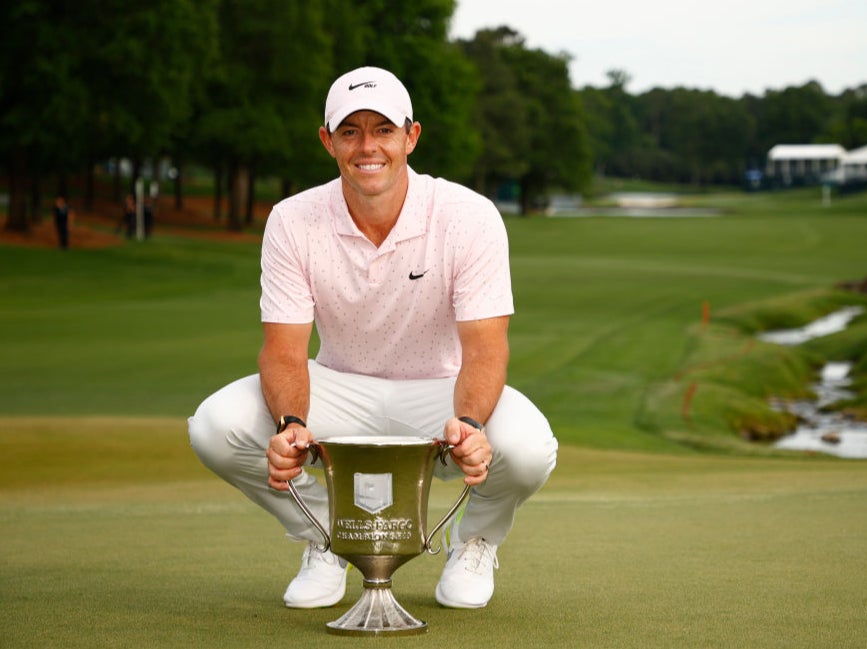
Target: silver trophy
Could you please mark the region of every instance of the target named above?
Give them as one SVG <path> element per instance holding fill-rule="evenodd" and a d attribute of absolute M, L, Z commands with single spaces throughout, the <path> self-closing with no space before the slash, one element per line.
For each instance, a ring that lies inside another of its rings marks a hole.
<path fill-rule="evenodd" d="M 432 539 L 464 502 L 470 488 L 467 484 L 454 505 L 433 528 L 427 531 L 427 506 L 435 461 L 445 462 L 450 446 L 442 440 L 403 436 L 399 437 L 335 437 L 311 443 L 311 451 L 318 454 L 323 462 L 329 499 L 330 530 L 326 529 L 314 516 L 290 481 L 290 493 L 304 513 L 323 535 L 324 546 L 362 571 L 364 589 L 359 601 L 340 618 L 326 624 L 328 633 L 343 635 L 413 635 L 427 632 L 427 624 L 408 613 L 396 600 L 392 592 L 392 574 L 402 565 L 423 552 L 437 554 L 441 548 L 432 548 Z"/>

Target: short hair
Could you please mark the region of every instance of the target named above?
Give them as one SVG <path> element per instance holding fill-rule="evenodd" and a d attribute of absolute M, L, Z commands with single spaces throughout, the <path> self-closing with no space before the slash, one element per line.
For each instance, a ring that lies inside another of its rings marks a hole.
<path fill-rule="evenodd" d="M 404 128 L 406 133 L 409 134 L 411 130 L 413 122 L 408 118 L 405 121 Z M 327 134 L 330 136 L 332 135 L 332 132 L 327 124 L 325 126 Z"/>

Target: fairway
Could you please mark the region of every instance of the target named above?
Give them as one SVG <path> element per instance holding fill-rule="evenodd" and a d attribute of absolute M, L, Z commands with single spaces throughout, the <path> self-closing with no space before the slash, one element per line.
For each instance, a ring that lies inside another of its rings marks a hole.
<path fill-rule="evenodd" d="M 640 420 L 648 391 L 678 372 L 691 343 L 689 329 L 699 324 L 706 303 L 712 320 L 729 308 L 784 295 L 829 288 L 839 281 L 867 276 L 863 241 L 867 241 L 867 196 L 853 196 L 823 209 L 817 195 L 802 192 L 791 195 L 723 196 L 703 201 L 724 211 L 724 217 L 704 219 L 508 219 L 516 310 L 510 329 L 509 382 L 532 398 L 548 417 L 561 441 L 590 447 L 680 452 L 684 449 L 648 432 Z M 0 297 L 0 415 L 188 416 L 204 397 L 231 380 L 255 372 L 261 337 L 258 308 L 259 247 L 251 243 L 221 243 L 162 234 L 143 245 L 131 244 L 104 250 L 71 250 L 65 257 L 56 251 L 2 247 Z"/>
<path fill-rule="evenodd" d="M 439 608 L 432 595 L 444 558 L 420 556 L 396 572 L 394 589 L 400 603 L 431 627 L 427 636 L 401 639 L 401 645 L 466 648 L 469 638 L 483 638 L 482 646 L 619 648 L 798 647 L 862 647 L 867 633 L 865 575 L 867 571 L 867 464 L 817 459 L 757 459 L 654 455 L 565 448 L 550 484 L 522 510 L 511 538 L 500 550 L 496 595 L 484 611 L 458 611 Z M 62 420 L 32 420 L 16 431 L 14 421 L 0 419 L 0 518 L 4 532 L 0 541 L 3 564 L 0 597 L 2 647 L 338 647 L 390 642 L 327 636 L 324 623 L 337 618 L 360 596 L 360 574 L 350 571 L 348 597 L 334 609 L 303 611 L 284 609 L 280 595 L 297 567 L 302 546 L 285 540 L 276 522 L 201 468 L 186 443 L 183 420 L 143 421 L 102 418 L 71 426 Z M 460 484 L 435 482 L 430 513 L 439 515 L 452 500 Z M 38 457 L 75 459 L 51 471 L 39 471 Z M 87 458 L 80 449 L 90 446 L 98 455 Z"/>
<path fill-rule="evenodd" d="M 508 219 L 516 310 L 510 330 L 509 382 L 539 404 L 561 442 L 560 462 L 549 484 L 521 509 L 515 529 L 499 553 L 496 594 L 482 611 L 445 610 L 432 597 L 444 557 L 421 556 L 396 571 L 394 591 L 399 603 L 430 626 L 430 634 L 400 643 L 441 648 L 473 646 L 627 648 L 862 648 L 867 634 L 867 463 L 772 450 L 746 441 L 720 423 L 699 392 L 692 411 L 720 442 L 714 447 L 694 442 L 707 430 L 692 430 L 679 405 L 653 400 L 675 381 L 695 350 L 705 308 L 709 314 L 706 354 L 725 352 L 724 315 L 756 304 L 830 289 L 836 282 L 867 276 L 867 196 L 852 196 L 822 207 L 817 193 L 693 196 L 694 205 L 719 209 L 722 217 L 699 219 Z M 153 240 L 100 249 L 67 251 L 0 246 L 0 646 L 4 649 L 39 647 L 339 647 L 391 642 L 329 637 L 323 624 L 338 617 L 360 596 L 360 576 L 351 571 L 349 594 L 339 607 L 296 612 L 282 607 L 281 594 L 297 569 L 302 547 L 287 541 L 277 523 L 203 468 L 189 447 L 185 419 L 208 394 L 233 379 L 255 372 L 261 337 L 258 308 L 259 247 L 249 241 L 211 241 L 158 230 Z M 453 501 L 461 485 L 434 483 L 430 514 L 439 515 Z"/>

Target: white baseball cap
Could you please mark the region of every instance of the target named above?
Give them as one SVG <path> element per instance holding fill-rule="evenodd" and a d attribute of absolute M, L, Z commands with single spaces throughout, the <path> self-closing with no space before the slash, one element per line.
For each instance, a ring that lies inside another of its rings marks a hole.
<path fill-rule="evenodd" d="M 382 114 L 397 126 L 403 127 L 407 119 L 412 120 L 412 106 L 409 94 L 402 82 L 392 72 L 376 67 L 361 67 L 339 77 L 332 85 L 328 94 L 325 107 L 325 126 L 332 132 L 351 114 L 360 110 L 369 110 Z"/>

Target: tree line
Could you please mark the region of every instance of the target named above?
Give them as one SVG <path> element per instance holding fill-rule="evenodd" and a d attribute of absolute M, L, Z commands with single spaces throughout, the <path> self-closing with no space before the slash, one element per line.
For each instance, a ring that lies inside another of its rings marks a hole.
<path fill-rule="evenodd" d="M 132 160 L 134 181 L 148 161 L 169 159 L 180 172 L 174 183 L 175 201 L 182 204 L 184 169 L 196 164 L 214 170 L 216 205 L 228 196 L 228 228 L 241 229 L 250 216 L 257 178 L 280 178 L 286 195 L 334 177 L 334 166 L 316 137 L 328 86 L 340 74 L 359 65 L 385 66 L 404 80 L 413 99 L 416 118 L 423 123 L 423 143 L 412 156 L 417 169 L 463 182 L 488 195 L 517 199 L 526 213 L 552 190 L 576 192 L 586 188 L 594 173 L 703 184 L 738 182 L 747 166 L 760 164 L 768 147 L 779 142 L 835 141 L 849 147 L 867 142 L 867 86 L 829 97 L 818 83 L 734 99 L 703 91 L 675 88 L 630 95 L 628 73 L 612 70 L 609 87 L 574 89 L 568 77 L 569 55 L 528 48 L 520 33 L 507 26 L 479 31 L 471 40 L 449 40 L 448 28 L 456 0 L 418 0 L 409 4 L 393 0 L 153 0 L 147 4 L 122 0 L 22 0 L 0 8 L 0 156 L 9 195 L 7 228 L 25 230 L 38 215 L 43 193 L 67 193 L 69 177 L 82 178 L 84 208 L 92 207 L 96 191 L 96 168 L 110 158 Z M 113 192 L 118 200 L 129 180 L 116 174 Z"/>
<path fill-rule="evenodd" d="M 697 185 L 719 184 L 740 185 L 746 169 L 763 169 L 768 149 L 777 144 L 837 143 L 849 150 L 867 144 L 867 83 L 836 96 L 828 95 L 817 81 L 779 90 L 768 90 L 761 96 L 746 94 L 737 99 L 719 95 L 711 91 L 681 88 L 652 90 L 636 95 L 626 92 L 630 77 L 625 71 L 613 70 L 608 73 L 609 86 L 601 89 L 586 87 L 580 90 L 596 171 L 616 176 L 637 177 L 658 181 L 691 183 Z"/>

